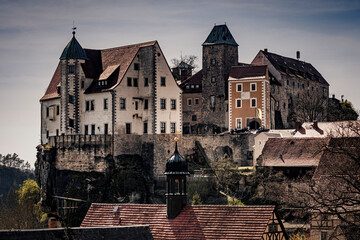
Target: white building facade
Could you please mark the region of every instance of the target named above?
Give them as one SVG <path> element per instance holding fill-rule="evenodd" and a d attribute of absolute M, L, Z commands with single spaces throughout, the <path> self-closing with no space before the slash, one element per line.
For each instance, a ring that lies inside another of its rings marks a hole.
<path fill-rule="evenodd" d="M 41 107 L 41 144 L 47 144 L 49 136 L 66 135 L 88 135 L 105 134 L 109 135 L 132 134 L 162 134 L 181 133 L 182 128 L 181 113 L 181 90 L 174 79 L 164 56 L 157 41 L 143 43 L 102 50 L 83 49 L 77 41 L 73 32 L 73 38 L 65 48 L 61 56 L 60 61 L 44 96 L 40 99 Z"/>

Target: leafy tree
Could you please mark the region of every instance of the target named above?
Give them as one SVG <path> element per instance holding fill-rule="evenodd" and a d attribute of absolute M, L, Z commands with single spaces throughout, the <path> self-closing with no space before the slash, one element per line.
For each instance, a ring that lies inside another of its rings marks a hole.
<path fill-rule="evenodd" d="M 4 202 L 1 204 L 0 213 L 0 229 L 26 229 L 43 228 L 45 227 L 46 215 L 40 211 L 40 207 L 38 203 L 40 199 L 40 188 L 34 180 L 27 179 L 29 180 L 25 180 L 18 190 L 11 190 Z"/>
<path fill-rule="evenodd" d="M 192 205 L 201 205 L 202 203 L 201 198 L 199 194 L 200 193 L 195 192 L 192 199 Z"/>
<path fill-rule="evenodd" d="M 14 153 L 12 154 L 0 155 L 0 166 L 3 166 L 13 168 L 17 168 L 23 170 L 30 170 L 31 166 L 29 163 L 19 158 L 18 154 Z"/>

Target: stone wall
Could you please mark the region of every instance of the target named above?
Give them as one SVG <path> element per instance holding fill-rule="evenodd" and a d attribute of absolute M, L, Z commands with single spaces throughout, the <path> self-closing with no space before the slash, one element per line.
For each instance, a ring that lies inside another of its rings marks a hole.
<path fill-rule="evenodd" d="M 109 165 L 108 158 L 113 156 L 115 157 L 125 155 L 139 155 L 154 175 L 162 175 L 165 169 L 166 160 L 171 156 L 174 150 L 174 134 L 162 134 L 160 135 L 116 135 L 114 138 L 114 153 L 112 154 L 111 136 L 107 135 L 70 136 L 50 137 L 49 145 L 56 149 L 56 163 L 55 165 L 57 170 L 67 170 L 85 172 L 107 172 Z M 208 162 L 217 161 L 223 158 L 225 153 L 231 156 L 239 166 L 253 166 L 252 159 L 248 159 L 248 151 L 252 151 L 252 147 L 254 144 L 254 134 L 232 135 L 225 135 L 189 135 L 177 136 L 181 139 L 178 143 L 179 152 L 189 161 L 199 157 L 204 157 Z M 202 154 L 206 156 L 198 156 L 199 148 L 203 148 Z"/>

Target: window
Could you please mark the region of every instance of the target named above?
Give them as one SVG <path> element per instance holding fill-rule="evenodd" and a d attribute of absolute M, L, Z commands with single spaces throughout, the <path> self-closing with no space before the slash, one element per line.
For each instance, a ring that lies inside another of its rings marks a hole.
<path fill-rule="evenodd" d="M 254 98 L 251 98 L 251 107 L 257 107 L 257 103 L 256 100 L 258 99 Z"/>
<path fill-rule="evenodd" d="M 126 134 L 131 134 L 131 123 L 126 123 Z"/>
<path fill-rule="evenodd" d="M 139 70 L 140 68 L 139 63 L 134 63 L 134 70 Z"/>
<path fill-rule="evenodd" d="M 127 78 L 127 86 L 132 86 L 132 78 Z"/>
<path fill-rule="evenodd" d="M 75 66 L 73 65 L 69 65 L 68 68 L 68 73 L 74 73 L 75 71 Z"/>
<path fill-rule="evenodd" d="M 133 85 L 134 87 L 138 87 L 138 78 L 133 78 Z"/>
<path fill-rule="evenodd" d="M 81 81 L 81 87 L 83 90 L 84 86 L 84 81 Z"/>
<path fill-rule="evenodd" d="M 148 87 L 149 83 L 148 78 L 144 78 L 144 87 Z"/>
<path fill-rule="evenodd" d="M 104 110 L 107 110 L 108 108 L 108 100 L 106 97 L 104 100 Z"/>
<path fill-rule="evenodd" d="M 197 115 L 192 115 L 192 121 L 197 121 Z"/>
<path fill-rule="evenodd" d="M 146 134 L 148 133 L 148 123 L 146 120 L 143 124 L 143 133 Z"/>
<path fill-rule="evenodd" d="M 145 99 L 144 102 L 144 110 L 148 109 L 148 99 Z"/>
<path fill-rule="evenodd" d="M 74 127 L 74 119 L 69 119 L 69 127 L 75 128 Z"/>
<path fill-rule="evenodd" d="M 59 115 L 60 111 L 60 106 L 58 104 L 56 107 L 56 115 Z"/>
<path fill-rule="evenodd" d="M 86 111 L 94 111 L 94 100 L 88 100 L 90 101 L 86 101 Z"/>
<path fill-rule="evenodd" d="M 49 117 L 49 107 L 46 107 L 46 117 Z"/>
<path fill-rule="evenodd" d="M 192 99 L 190 98 L 187 99 L 188 105 L 188 106 L 192 106 Z"/>
<path fill-rule="evenodd" d="M 49 138 L 49 131 L 47 129 L 46 134 L 46 138 Z"/>
<path fill-rule="evenodd" d="M 138 101 L 135 101 L 135 110 L 138 110 Z"/>
<path fill-rule="evenodd" d="M 242 118 L 236 118 L 236 123 L 235 127 L 238 129 L 242 129 Z"/>
<path fill-rule="evenodd" d="M 88 125 L 85 125 L 84 128 L 84 134 L 87 135 L 88 135 L 88 129 L 89 131 Z"/>
<path fill-rule="evenodd" d="M 238 92 L 242 92 L 242 84 L 240 83 L 241 84 L 236 84 L 236 91 Z"/>
<path fill-rule="evenodd" d="M 56 129 L 56 136 L 59 136 L 59 129 Z"/>
<path fill-rule="evenodd" d="M 211 65 L 215 65 L 216 63 L 216 59 L 211 59 Z"/>
<path fill-rule="evenodd" d="M 213 96 L 210 96 L 210 105 L 211 109 L 215 109 L 215 96 L 211 95 Z"/>
<path fill-rule="evenodd" d="M 176 129 L 176 123 L 170 123 L 171 128 L 170 132 L 173 133 L 175 133 Z"/>
<path fill-rule="evenodd" d="M 108 124 L 104 124 L 104 134 L 107 135 L 108 133 Z"/>
<path fill-rule="evenodd" d="M 91 134 L 94 135 L 95 135 L 95 124 L 92 124 L 91 127 Z"/>
<path fill-rule="evenodd" d="M 194 105 L 197 105 L 195 106 L 199 105 L 199 98 L 195 98 L 194 101 Z"/>
<path fill-rule="evenodd" d="M 176 100 L 175 99 L 171 99 L 171 109 L 174 110 L 176 109 Z"/>
<path fill-rule="evenodd" d="M 256 83 L 251 83 L 251 86 L 250 91 L 256 91 Z"/>
<path fill-rule="evenodd" d="M 160 99 L 160 108 L 162 109 L 166 109 L 166 99 Z"/>
<path fill-rule="evenodd" d="M 242 106 L 242 100 L 240 99 L 236 99 L 236 108 L 241 108 Z"/>
<path fill-rule="evenodd" d="M 166 133 L 166 123 L 164 122 L 160 122 L 160 127 L 161 133 Z"/>
<path fill-rule="evenodd" d="M 74 96 L 73 95 L 69 95 L 69 103 L 74 104 Z"/>
<path fill-rule="evenodd" d="M 126 108 L 126 99 L 124 98 L 120 98 L 120 110 L 125 110 Z"/>
<path fill-rule="evenodd" d="M 215 83 L 216 82 L 216 78 L 214 77 L 212 77 L 211 80 L 212 83 Z"/>
<path fill-rule="evenodd" d="M 161 77 L 161 86 L 166 86 L 166 78 L 165 77 Z"/>

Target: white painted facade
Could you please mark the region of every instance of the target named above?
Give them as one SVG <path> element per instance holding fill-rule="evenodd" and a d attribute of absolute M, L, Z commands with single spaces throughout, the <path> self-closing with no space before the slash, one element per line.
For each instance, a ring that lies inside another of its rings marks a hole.
<path fill-rule="evenodd" d="M 49 136 L 54 136 L 64 134 L 104 134 L 107 128 L 108 134 L 113 134 L 117 135 L 124 134 L 159 134 L 163 133 L 167 134 L 174 133 L 174 125 L 176 133 L 181 133 L 182 129 L 181 112 L 181 97 L 182 91 L 174 79 L 170 69 L 162 52 L 157 42 L 147 47 L 140 47 L 137 53 L 128 66 L 119 66 L 126 70 L 118 84 L 109 89 L 102 91 L 90 93 L 84 93 L 94 80 L 98 83 L 98 79 L 90 79 L 85 77 L 85 74 L 79 62 L 76 69 L 75 77 L 69 75 L 65 69 L 63 62 L 61 73 L 61 86 L 65 85 L 63 79 L 67 79 L 68 83 L 71 87 L 71 94 L 76 94 L 74 91 L 75 81 L 77 81 L 79 91 L 77 96 L 79 113 L 78 116 L 78 130 L 74 129 L 66 130 L 61 130 L 61 122 L 64 124 L 66 117 L 71 118 L 76 117 L 76 111 L 72 105 L 66 107 L 72 112 L 65 114 L 65 103 L 69 97 L 58 97 L 41 100 L 41 143 L 46 144 Z M 161 105 L 161 99 L 165 99 L 166 104 L 164 110 Z M 59 96 L 66 95 L 65 90 L 61 88 Z M 175 108 L 171 109 L 171 100 L 175 100 Z M 165 131 L 161 132 L 161 124 L 165 122 Z M 125 100 L 125 108 L 120 108 L 121 102 Z M 47 111 L 55 111 L 54 116 L 47 114 Z M 76 64 L 76 61 L 69 59 L 67 63 Z M 162 85 L 162 78 L 165 78 L 165 86 Z M 59 106 L 59 115 L 56 115 L 57 111 L 56 106 Z M 56 110 L 51 110 L 54 105 Z M 106 105 L 103 99 L 107 99 Z"/>

